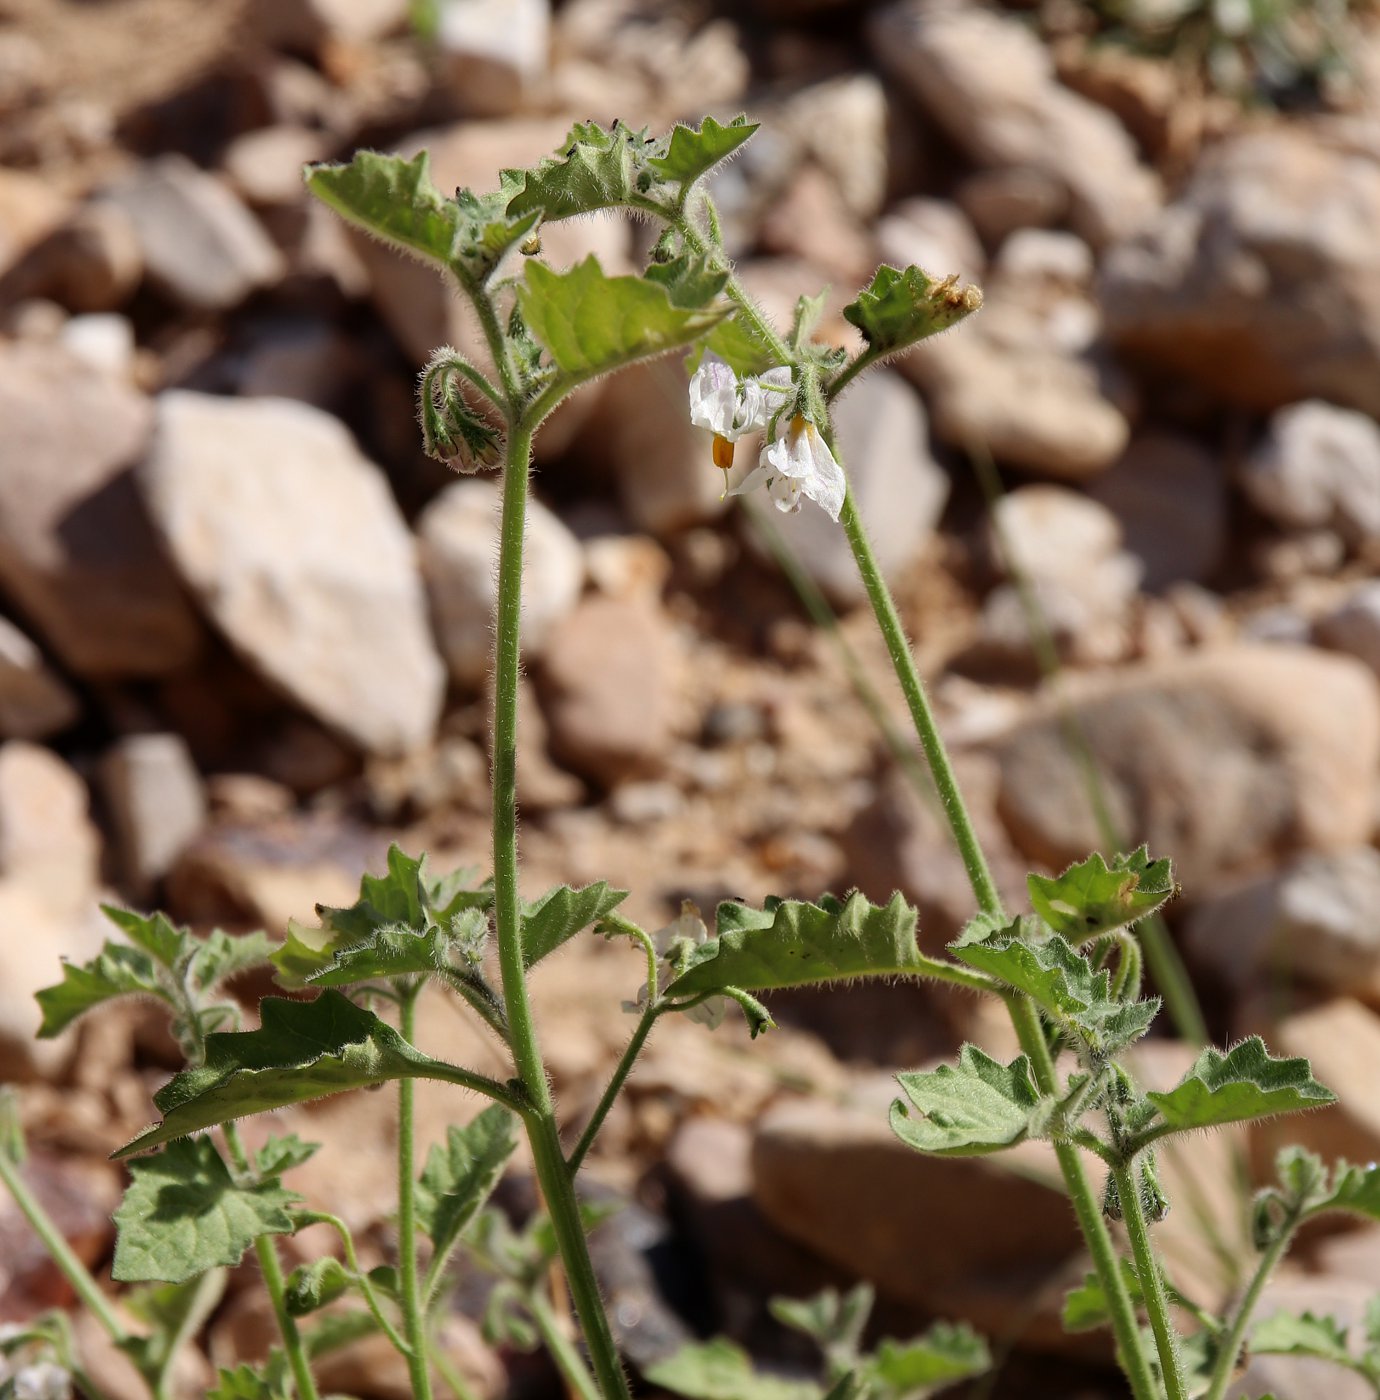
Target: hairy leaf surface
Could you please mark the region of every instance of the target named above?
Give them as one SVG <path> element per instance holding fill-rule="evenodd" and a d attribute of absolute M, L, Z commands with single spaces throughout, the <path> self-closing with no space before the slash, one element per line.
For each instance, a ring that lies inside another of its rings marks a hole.
<path fill-rule="evenodd" d="M 890 1113 L 891 1129 L 908 1145 L 929 1154 L 959 1156 L 987 1154 L 1012 1145 L 1025 1138 L 1040 1097 L 1033 1081 L 1029 1060 L 1023 1054 L 1005 1066 L 969 1043 L 962 1048 L 957 1065 L 942 1065 L 933 1071 L 901 1073 L 896 1078 L 910 1102 L 895 1100 Z"/>
<path fill-rule="evenodd" d="M 1033 909 L 1056 931 L 1075 944 L 1138 921 L 1165 903 L 1176 892 L 1168 859 L 1151 861 L 1144 845 L 1135 852 L 1116 856 L 1110 867 L 1099 852 L 1054 878 L 1030 874 L 1027 883 Z"/>
<path fill-rule="evenodd" d="M 842 311 L 845 318 L 861 330 L 872 353 L 891 354 L 954 325 L 981 306 L 982 296 L 976 287 L 957 287 L 955 277 L 937 281 L 913 265 L 901 271 L 885 263 L 878 268 L 871 283 Z"/>

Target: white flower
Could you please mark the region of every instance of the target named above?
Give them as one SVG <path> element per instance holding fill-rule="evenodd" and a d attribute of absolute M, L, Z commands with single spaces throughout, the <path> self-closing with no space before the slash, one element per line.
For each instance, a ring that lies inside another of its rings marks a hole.
<path fill-rule="evenodd" d="M 758 377 L 747 376 L 740 379 L 727 363 L 711 352 L 705 352 L 689 386 L 691 424 L 713 433 L 713 461 L 726 473 L 732 467 L 734 458 L 733 444 L 747 433 L 765 428 L 773 410 L 792 387 L 791 370 L 784 366 L 775 368 Z"/>
<path fill-rule="evenodd" d="M 15 1400 L 71 1400 L 72 1392 L 71 1377 L 65 1369 L 50 1361 L 40 1361 L 21 1368 L 14 1376 L 12 1384 Z"/>
<path fill-rule="evenodd" d="M 817 503 L 836 522 L 845 499 L 846 483 L 842 470 L 816 425 L 801 415 L 778 421 L 775 437 L 763 450 L 758 466 L 729 493 L 737 496 L 764 484 L 778 509 L 787 512 L 798 510 L 801 494 Z"/>
<path fill-rule="evenodd" d="M 710 940 L 711 936 L 696 905 L 691 901 L 685 900 L 678 918 L 653 934 L 653 943 L 659 958 L 658 980 L 663 988 L 677 975 L 690 951 Z M 687 1011 L 688 1018 L 714 1029 L 721 1023 L 727 1011 L 728 997 L 714 996 Z M 644 983 L 635 1002 L 624 1002 L 624 1011 L 640 1011 L 647 1005 L 649 987 Z"/>

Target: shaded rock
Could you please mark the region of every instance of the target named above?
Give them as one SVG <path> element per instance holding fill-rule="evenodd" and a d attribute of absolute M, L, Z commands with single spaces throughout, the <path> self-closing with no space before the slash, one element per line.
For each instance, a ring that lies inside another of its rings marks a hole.
<path fill-rule="evenodd" d="M 221 311 L 235 307 L 253 292 L 280 280 L 284 270 L 282 257 L 259 224 L 224 183 L 181 156 L 167 155 L 146 163 L 99 196 L 125 213 L 134 227 L 147 279 L 164 295 L 190 311 Z"/>
<path fill-rule="evenodd" d="M 1314 637 L 1320 644 L 1348 654 L 1361 661 L 1380 677 L 1380 582 L 1371 581 L 1362 584 L 1352 591 L 1341 605 L 1318 618 L 1314 625 Z"/>
<path fill-rule="evenodd" d="M 463 686 L 478 686 L 490 669 L 497 588 L 498 531 L 502 491 L 496 478 L 458 481 L 438 494 L 417 521 L 420 566 L 426 583 L 438 642 L 455 681 Z M 522 593 L 524 654 L 539 656 L 547 636 L 573 608 L 580 595 L 584 570 L 580 544 L 560 520 L 534 499 L 527 508 Z"/>
<path fill-rule="evenodd" d="M 1380 413 L 1380 249 L 1372 233 L 1380 218 L 1380 160 L 1325 140 L 1326 128 L 1302 129 L 1278 124 L 1229 137 L 1206 152 L 1181 196 L 1136 236 L 1110 252 L 1104 263 L 1101 292 L 1109 335 L 1125 350 L 1205 386 L 1231 403 L 1270 409 L 1310 396 Z"/>
<path fill-rule="evenodd" d="M 1285 973 L 1328 991 L 1380 1001 L 1380 926 L 1375 913 L 1380 907 L 1380 852 L 1367 845 L 1355 849 L 1308 855 L 1294 860 L 1272 875 L 1209 896 L 1195 908 L 1184 927 L 1185 944 L 1199 964 L 1210 968 L 1236 991 L 1266 985 L 1273 976 Z"/>
<path fill-rule="evenodd" d="M 997 247 L 1015 230 L 1031 227 L 1044 228 L 1062 221 L 1068 206 L 1068 193 L 1062 182 L 1048 174 L 1022 166 L 979 171 L 965 178 L 955 190 L 955 199 L 988 247 Z"/>
<path fill-rule="evenodd" d="M 49 669 L 36 645 L 7 619 L 0 617 L 0 739 L 38 739 L 62 730 L 76 719 L 80 711 L 79 701 L 62 680 Z"/>
<path fill-rule="evenodd" d="M 286 318 L 265 323 L 244 350 L 228 367 L 240 397 L 270 397 L 296 399 L 327 410 L 338 408 L 348 401 L 360 376 L 361 360 L 357 339 L 330 324 Z"/>
<path fill-rule="evenodd" d="M 519 775 L 518 800 L 521 810 L 529 812 L 553 811 L 574 806 L 586 796 L 584 784 L 570 772 L 556 764 L 551 756 L 549 727 L 539 701 L 536 688 L 528 676 L 524 676 L 520 683 L 518 698 L 518 767 Z M 488 802 L 488 768 L 485 768 L 482 806 Z"/>
<path fill-rule="evenodd" d="M 160 533 L 191 591 L 238 650 L 272 683 L 321 720 L 370 753 L 400 751 L 425 743 L 435 727 L 444 691 L 443 667 L 431 643 L 414 547 L 381 472 L 365 458 L 339 421 L 304 404 L 270 398 L 241 402 L 175 390 L 161 396 L 156 442 L 139 471 L 140 486 Z"/>
<path fill-rule="evenodd" d="M 894 580 L 920 560 L 929 545 L 949 494 L 949 478 L 931 455 L 925 411 L 918 397 L 902 378 L 882 369 L 861 380 L 837 402 L 833 415 L 838 445 L 854 502 L 869 532 L 877 562 L 886 578 Z M 843 530 L 807 501 L 796 515 L 771 514 L 770 520 L 815 582 L 840 605 L 860 604 L 867 596 Z"/>
<path fill-rule="evenodd" d="M 221 162 L 224 173 L 240 196 L 251 206 L 273 208 L 300 204 L 304 197 L 303 165 L 328 158 L 329 150 L 322 134 L 305 126 L 281 124 L 255 129 L 237 137 L 226 149 Z"/>
<path fill-rule="evenodd" d="M 657 771 L 675 730 L 682 658 L 680 647 L 668 619 L 646 603 L 594 597 L 579 604 L 549 641 L 537 681 L 550 728 L 552 753 L 567 767 L 607 786 Z"/>
<path fill-rule="evenodd" d="M 197 836 L 206 823 L 207 805 L 199 774 L 186 744 L 179 734 L 136 734 L 121 739 L 105 754 L 101 767 L 102 788 L 115 831 L 116 848 L 125 887 L 135 894 L 146 893 L 173 865 L 183 849 Z"/>
<path fill-rule="evenodd" d="M 1276 1400 L 1309 1400 L 1324 1394 L 1331 1400 L 1368 1400 L 1375 1392 L 1367 1379 L 1330 1362 L 1303 1356 L 1252 1355 L 1243 1373 L 1231 1382 L 1231 1392 L 1251 1400 L 1268 1396 Z M 1352 1352 L 1359 1357 L 1368 1311 L 1374 1295 L 1373 1286 L 1356 1279 L 1308 1276 L 1293 1271 L 1279 1274 L 1266 1285 L 1254 1315 L 1262 1323 L 1281 1311 L 1297 1316 L 1307 1313 L 1335 1317 L 1350 1335 Z"/>
<path fill-rule="evenodd" d="M 498 115 L 512 112 L 529 103 L 545 84 L 550 48 L 551 17 L 549 0 L 442 0 L 437 13 L 435 40 L 466 111 L 479 115 Z"/>
<path fill-rule="evenodd" d="M 945 200 L 911 197 L 894 206 L 876 223 L 875 236 L 879 259 L 901 269 L 914 264 L 938 280 L 956 274 L 962 282 L 980 282 L 986 261 L 982 246 L 970 221 L 957 206 Z"/>
<path fill-rule="evenodd" d="M 1200 887 L 1222 872 L 1262 865 L 1288 852 L 1343 847 L 1365 841 L 1371 829 L 1371 778 L 1380 750 L 1380 712 L 1373 678 L 1357 662 L 1308 649 L 1232 645 L 1140 666 L 1080 686 L 1068 701 L 1100 771 L 1111 816 L 1127 847 L 1148 840 L 1153 852 L 1170 856 L 1185 887 Z M 1036 859 L 1060 869 L 1104 844 L 1077 763 L 1064 737 L 1054 697 L 992 746 L 1002 770 L 998 809 L 1018 845 Z"/>
<path fill-rule="evenodd" d="M 1285 528 L 1326 527 L 1340 531 L 1353 546 L 1380 536 L 1380 428 L 1370 416 L 1312 399 L 1280 410 L 1272 417 L 1266 437 L 1244 463 L 1240 478 L 1243 489 L 1259 510 Z"/>
<path fill-rule="evenodd" d="M 125 385 L 96 373 L 58 348 L 31 344 L 0 347 L 0 419 L 6 426 L 0 446 L 0 581 L 69 669 L 83 676 L 157 675 L 185 666 L 198 648 L 200 628 L 158 546 L 128 471 L 146 449 L 153 421 L 148 401 Z"/>
<path fill-rule="evenodd" d="M 771 255 L 802 258 L 837 280 L 853 286 L 868 281 L 876 263 L 873 244 L 861 221 L 851 213 L 840 199 L 835 181 L 818 165 L 805 163 L 763 212 L 759 227 L 759 240 L 762 250 Z"/>
<path fill-rule="evenodd" d="M 1117 464 L 1088 483 L 1089 496 L 1113 513 L 1121 525 L 1125 550 L 1141 563 L 1144 589 L 1154 592 L 1180 581 L 1204 582 L 1212 577 L 1222 561 L 1228 541 L 1228 492 L 1225 474 L 1214 457 L 1194 440 L 1168 432 L 1153 432 L 1137 437 Z"/>
<path fill-rule="evenodd" d="M 487 806 L 489 769 L 480 745 L 460 735 L 440 739 L 431 750 L 415 750 L 399 757 L 382 757 L 369 760 L 364 775 L 371 814 L 380 822 L 394 822 L 414 815 L 463 809 L 482 810 Z"/>
<path fill-rule="evenodd" d="M 1066 192 L 1073 228 L 1092 243 L 1099 246 L 1133 230 L 1158 209 L 1158 186 L 1154 175 L 1138 161 L 1132 141 L 1114 116 L 1059 85 L 1049 53 L 1027 26 L 983 9 L 945 6 L 928 0 L 902 0 L 875 13 L 867 31 L 876 60 L 902 82 L 912 96 L 974 162 L 983 167 L 1031 169 Z"/>
<path fill-rule="evenodd" d="M 32 297 L 51 298 L 74 312 L 110 311 L 122 305 L 136 288 L 144 272 L 139 238 L 129 213 L 115 204 L 97 200 L 81 206 L 71 217 L 33 245 L 0 280 L 0 304 Z"/>
<path fill-rule="evenodd" d="M 8 168 L 0 168 L 0 275 L 4 275 L 26 250 L 61 223 L 71 209 L 72 197 L 57 190 L 52 181 L 34 173 Z"/>
<path fill-rule="evenodd" d="M 1088 563 L 1113 556 L 1121 545 L 1120 523 L 1106 509 L 1079 492 L 1052 485 L 1028 485 L 1006 493 L 995 505 L 986 525 L 985 544 L 987 554 L 998 574 L 1023 574 L 1034 580 L 1078 575 Z"/>

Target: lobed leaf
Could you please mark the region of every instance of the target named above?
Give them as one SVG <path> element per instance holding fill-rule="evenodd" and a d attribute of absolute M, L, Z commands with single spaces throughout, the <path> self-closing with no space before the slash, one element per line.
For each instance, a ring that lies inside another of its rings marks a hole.
<path fill-rule="evenodd" d="M 713 166 L 729 157 L 759 129 L 759 123 L 750 123 L 745 115 L 740 115 L 723 126 L 712 117 L 705 117 L 699 128 L 678 123 L 664 140 L 665 154 L 649 156 L 646 163 L 663 178 L 683 185 L 693 183 L 709 171 Z"/>
<path fill-rule="evenodd" d="M 253 968 L 267 965 L 275 944 L 264 931 L 258 931 L 233 936 L 216 928 L 192 950 L 188 966 L 188 975 L 191 982 L 200 992 L 209 991 L 217 985 Z"/>
<path fill-rule="evenodd" d="M 152 995 L 167 1000 L 154 959 L 143 949 L 108 941 L 97 957 L 81 966 L 68 963 L 62 964 L 62 982 L 42 989 L 35 994 L 42 1014 L 39 1038 L 50 1038 L 59 1034 L 84 1013 L 105 1001 L 124 995 Z"/>
<path fill-rule="evenodd" d="M 1054 878 L 1031 874 L 1027 880 L 1032 906 L 1051 928 L 1076 943 L 1138 921 L 1165 903 L 1176 892 L 1168 859 L 1150 861 L 1147 848 L 1143 846 L 1133 853 L 1116 855 L 1110 867 L 1099 852 Z"/>
<path fill-rule="evenodd" d="M 215 1267 L 237 1265 L 246 1249 L 261 1235 L 291 1233 L 296 1227 L 289 1207 L 301 1198 L 275 1182 L 237 1185 L 210 1138 L 172 1142 L 165 1151 L 130 1164 L 131 1182 L 114 1217 L 117 1235 L 112 1277 L 121 1282 L 158 1281 L 180 1284 Z"/>
<path fill-rule="evenodd" d="M 627 897 L 629 891 L 612 888 L 604 880 L 585 887 L 561 886 L 548 892 L 524 907 L 521 915 L 524 965 L 529 968 L 577 934 L 608 914 Z"/>
<path fill-rule="evenodd" d="M 648 141 L 645 129 L 640 132 L 616 122 L 608 132 L 592 121 L 575 123 L 559 154 L 544 158 L 532 169 L 503 169 L 502 184 L 509 197 L 505 209 L 509 217 L 519 217 L 535 213 L 547 220 L 558 220 L 626 204 L 636 192 L 636 179 Z"/>
<path fill-rule="evenodd" d="M 765 1375 L 756 1370 L 749 1355 L 733 1343 L 721 1338 L 707 1342 L 687 1344 L 670 1356 L 646 1368 L 644 1374 L 651 1383 L 696 1400 L 819 1400 L 819 1388 L 812 1383 Z"/>
<path fill-rule="evenodd" d="M 207 1392 L 206 1400 L 289 1400 L 292 1393 L 285 1376 L 272 1374 L 273 1360 L 261 1370 L 243 1362 L 233 1369 L 220 1368 L 216 1386 Z"/>
<path fill-rule="evenodd" d="M 1251 1337 L 1250 1350 L 1254 1353 L 1311 1356 L 1349 1367 L 1355 1367 L 1356 1363 L 1347 1346 L 1347 1329 L 1331 1316 L 1319 1316 L 1307 1311 L 1301 1315 L 1279 1312 L 1256 1324 Z"/>
<path fill-rule="evenodd" d="M 255 1170 L 262 1177 L 277 1176 L 309 1160 L 319 1149 L 322 1144 L 303 1141 L 295 1133 L 284 1136 L 271 1135 L 256 1153 L 254 1159 Z"/>
<path fill-rule="evenodd" d="M 856 891 L 842 901 L 827 895 L 818 904 L 770 899 L 761 911 L 732 901 L 720 904 L 717 913 L 718 936 L 693 950 L 685 970 L 663 991 L 666 996 L 679 998 L 731 987 L 754 991 L 800 986 L 852 977 L 894 975 L 917 971 L 922 959 L 916 943 L 916 913 L 897 893 L 885 907 L 871 904 Z"/>
<path fill-rule="evenodd" d="M 959 287 L 955 276 L 938 282 L 913 265 L 902 271 L 884 263 L 876 272 L 871 283 L 842 311 L 845 318 L 861 330 L 873 355 L 892 354 L 956 324 L 981 306 L 983 297 L 975 286 Z"/>
<path fill-rule="evenodd" d="M 899 1099 L 893 1103 L 890 1115 L 891 1130 L 908 1145 L 932 1155 L 969 1156 L 994 1152 L 1023 1140 L 1030 1129 L 1032 1114 L 1040 1102 L 1027 1057 L 1023 1055 L 1004 1066 L 971 1044 L 963 1046 L 956 1066 L 942 1065 L 934 1071 L 901 1073 L 896 1078 L 919 1117 L 912 1116 L 911 1107 Z"/>
<path fill-rule="evenodd" d="M 984 1372 L 992 1366 L 991 1356 L 986 1341 L 966 1324 L 938 1321 L 920 1336 L 904 1343 L 885 1338 L 879 1345 L 867 1369 L 870 1378 L 877 1384 L 884 1396 L 900 1398 L 943 1387 Z"/>
<path fill-rule="evenodd" d="M 425 1077 L 440 1064 L 414 1048 L 387 1024 L 330 989 L 310 1003 L 269 997 L 260 1004 L 261 1028 L 253 1032 L 216 1033 L 207 1037 L 205 1064 L 177 1075 L 154 1097 L 164 1119 L 113 1155 L 119 1158 L 228 1120 L 352 1089 L 409 1077 Z"/>
<path fill-rule="evenodd" d="M 191 931 L 175 927 L 162 912 L 144 915 L 115 906 L 102 904 L 102 911 L 125 935 L 132 944 L 141 949 L 166 968 L 172 969 L 188 950 L 192 938 Z"/>
<path fill-rule="evenodd" d="M 446 1145 L 433 1145 L 416 1190 L 417 1221 L 432 1242 L 435 1254 L 444 1255 L 485 1204 L 517 1146 L 514 1116 L 499 1104 L 485 1109 L 467 1127 L 448 1127 Z"/>

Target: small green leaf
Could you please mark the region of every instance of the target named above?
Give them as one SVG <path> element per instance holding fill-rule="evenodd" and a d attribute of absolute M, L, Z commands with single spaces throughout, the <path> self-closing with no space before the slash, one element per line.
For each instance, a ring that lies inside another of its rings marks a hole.
<path fill-rule="evenodd" d="M 692 183 L 733 153 L 755 133 L 760 124 L 750 122 L 741 114 L 725 126 L 707 116 L 698 129 L 678 123 L 664 140 L 665 154 L 649 156 L 646 163 L 664 179 L 684 184 Z"/>
<path fill-rule="evenodd" d="M 278 1176 L 310 1159 L 320 1149 L 320 1143 L 302 1141 L 295 1133 L 284 1136 L 271 1135 L 254 1156 L 255 1168 L 260 1177 Z"/>
<path fill-rule="evenodd" d="M 192 953 L 188 967 L 189 980 L 198 991 L 208 992 L 219 984 L 255 967 L 266 966 L 275 945 L 265 932 L 259 931 L 233 936 L 216 928 L 202 940 Z"/>
<path fill-rule="evenodd" d="M 1115 856 L 1110 868 L 1099 852 L 1056 877 L 1028 876 L 1028 887 L 1033 909 L 1056 931 L 1075 944 L 1138 921 L 1165 903 L 1176 892 L 1168 859 L 1150 861 L 1147 848 L 1143 846 L 1132 854 Z"/>
<path fill-rule="evenodd" d="M 1308 1060 L 1301 1058 L 1273 1059 L 1259 1037 L 1252 1037 L 1235 1046 L 1226 1056 L 1214 1048 L 1205 1048 L 1182 1081 L 1169 1092 L 1149 1092 L 1146 1097 L 1157 1108 L 1164 1127 L 1150 1130 L 1152 1136 L 1215 1126 L 1323 1106 L 1335 1102 L 1335 1095 L 1313 1078 Z"/>
<path fill-rule="evenodd" d="M 295 1268 L 286 1283 L 285 1298 L 287 1310 L 293 1317 L 303 1317 L 323 1307 L 344 1295 L 351 1287 L 354 1280 L 343 1264 L 335 1257 L 327 1256 Z"/>
<path fill-rule="evenodd" d="M 740 314 L 736 312 L 715 325 L 703 345 L 724 361 L 739 375 L 759 375 L 778 365 L 779 361 L 773 349 Z M 688 371 L 693 374 L 703 351 L 698 346 L 688 361 Z"/>
<path fill-rule="evenodd" d="M 913 1116 L 909 1107 L 899 1099 L 893 1103 L 890 1116 L 891 1129 L 909 1146 L 933 1155 L 969 1156 L 990 1153 L 1015 1144 L 1027 1136 L 1032 1114 L 1040 1100 L 1031 1075 L 1030 1063 L 1023 1054 L 1006 1067 L 971 1044 L 963 1046 L 956 1066 L 943 1065 L 933 1071 L 900 1073 L 896 1078 L 920 1117 Z"/>
<path fill-rule="evenodd" d="M 754 991 L 807 985 L 858 976 L 892 976 L 915 971 L 922 961 L 916 942 L 916 912 L 897 894 L 884 907 L 871 904 L 856 891 L 843 901 L 824 895 L 818 904 L 770 899 L 762 911 L 734 902 L 721 903 L 717 912 L 718 937 L 693 950 L 685 971 L 663 990 L 666 996 L 676 998 L 733 987 Z"/>
<path fill-rule="evenodd" d="M 42 1021 L 38 1034 L 41 1039 L 54 1037 L 91 1008 L 113 998 L 125 995 L 151 995 L 169 1000 L 160 980 L 158 966 L 146 950 L 108 941 L 96 958 L 81 966 L 68 963 L 62 964 L 62 982 L 36 992 L 36 999 L 42 1012 Z"/>
<path fill-rule="evenodd" d="M 819 1400 L 819 1388 L 812 1383 L 764 1375 L 754 1369 L 750 1355 L 724 1338 L 707 1342 L 690 1344 L 644 1370 L 646 1379 L 652 1383 L 695 1400 Z"/>
<path fill-rule="evenodd" d="M 529 968 L 577 934 L 608 914 L 627 897 L 629 891 L 611 888 L 604 880 L 585 887 L 575 888 L 567 885 L 549 891 L 522 909 L 523 958 L 525 966 Z"/>
<path fill-rule="evenodd" d="M 182 1283 L 216 1266 L 236 1266 L 249 1245 L 261 1235 L 290 1233 L 296 1228 L 289 1207 L 301 1198 L 275 1182 L 238 1186 L 211 1141 L 204 1138 L 172 1142 L 165 1151 L 130 1164 L 131 1183 L 115 1215 L 117 1238 L 112 1276 L 120 1282 L 159 1281 Z"/>
<path fill-rule="evenodd" d="M 251 1032 L 217 1033 L 207 1037 L 205 1064 L 177 1075 L 154 1097 L 164 1119 L 113 1155 L 121 1157 L 229 1120 L 344 1091 L 404 1078 L 424 1077 L 439 1064 L 409 1045 L 396 1031 L 337 992 L 328 990 L 312 1003 L 267 997 L 260 1005 L 261 1029 Z"/>
<path fill-rule="evenodd" d="M 664 287 L 673 306 L 691 309 L 705 306 L 721 293 L 727 282 L 727 274 L 714 268 L 705 258 L 685 255 L 666 263 L 649 265 L 644 274 L 645 279 Z"/>
<path fill-rule="evenodd" d="M 309 986 L 341 987 L 365 981 L 412 975 L 436 975 L 449 968 L 449 940 L 442 930 L 434 926 L 422 932 L 403 927 L 379 930 L 367 941 L 354 946 L 336 948 L 329 965 L 309 975 L 307 979 Z"/>
<path fill-rule="evenodd" d="M 269 960 L 277 972 L 275 979 L 280 986 L 291 989 L 300 989 L 308 984 L 312 976 L 331 966 L 334 960 L 333 947 L 336 939 L 329 929 L 309 928 L 290 918 L 284 940 L 269 954 Z"/>
<path fill-rule="evenodd" d="M 172 969 L 186 951 L 191 940 L 190 931 L 177 929 L 161 911 L 147 916 L 111 905 L 101 905 L 102 911 L 123 932 L 130 942 L 142 949 L 165 967 Z"/>
<path fill-rule="evenodd" d="M 304 1342 L 309 1357 L 315 1359 L 341 1348 L 355 1341 L 372 1335 L 380 1330 L 378 1322 L 369 1311 L 362 1309 L 350 1309 L 325 1313 L 308 1328 L 304 1329 Z"/>
<path fill-rule="evenodd" d="M 940 1321 L 935 1323 L 920 1337 L 904 1342 L 886 1339 L 881 1342 L 867 1369 L 869 1378 L 879 1387 L 882 1395 L 900 1400 L 919 1391 L 927 1393 L 981 1373 L 991 1368 L 991 1357 L 985 1340 L 967 1325 Z"/>
<path fill-rule="evenodd" d="M 983 297 L 975 286 L 959 287 L 955 276 L 937 282 L 917 267 L 909 266 L 903 272 L 884 263 L 876 272 L 871 283 L 842 311 L 846 319 L 861 330 L 872 354 L 889 355 L 956 324 L 981 306 Z"/>
<path fill-rule="evenodd" d="M 1256 1324 L 1251 1337 L 1250 1349 L 1253 1353 L 1309 1356 L 1354 1368 L 1356 1363 L 1347 1346 L 1347 1329 L 1331 1316 L 1319 1316 L 1307 1311 L 1299 1316 L 1280 1311 Z"/>
<path fill-rule="evenodd" d="M 637 174 L 649 144 L 645 129 L 637 132 L 617 122 L 608 132 L 592 122 L 575 123 L 558 155 L 544 158 L 532 169 L 503 169 L 502 184 L 510 196 L 505 210 L 510 218 L 537 213 L 547 220 L 559 220 L 625 204 L 636 191 Z"/>
<path fill-rule="evenodd" d="M 843 1295 L 830 1287 L 808 1298 L 772 1297 L 768 1303 L 769 1311 L 779 1322 L 812 1338 L 824 1349 L 839 1345 L 856 1354 L 875 1300 L 875 1290 L 865 1281 Z"/>
<path fill-rule="evenodd" d="M 499 1104 L 485 1109 L 467 1127 L 448 1127 L 446 1147 L 432 1146 L 416 1192 L 418 1223 L 432 1241 L 435 1253 L 444 1256 L 488 1199 L 517 1145 L 514 1116 Z"/>
<path fill-rule="evenodd" d="M 525 281 L 518 286 L 518 298 L 525 324 L 564 373 L 579 381 L 633 362 L 660 355 L 693 342 L 719 323 L 728 312 L 727 305 L 696 308 L 675 305 L 665 285 L 637 276 L 606 277 L 593 255 L 561 274 L 538 262 L 527 264 Z"/>
<path fill-rule="evenodd" d="M 257 1368 L 243 1362 L 232 1370 L 220 1368 L 216 1386 L 207 1393 L 206 1400 L 289 1400 L 291 1393 L 287 1380 L 285 1362 L 280 1351 L 275 1351 L 266 1365 Z"/>

